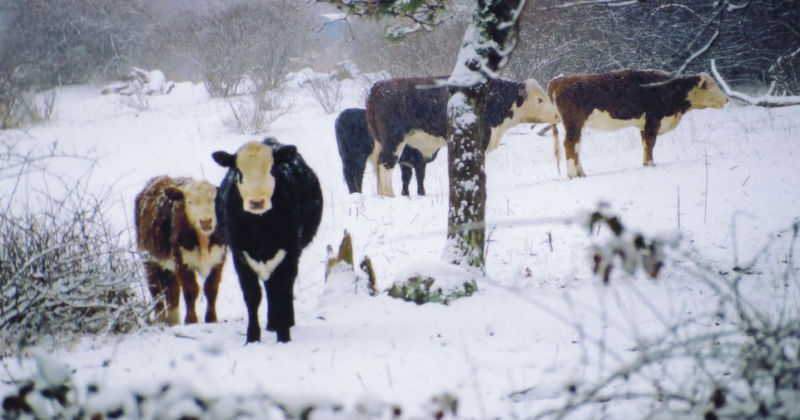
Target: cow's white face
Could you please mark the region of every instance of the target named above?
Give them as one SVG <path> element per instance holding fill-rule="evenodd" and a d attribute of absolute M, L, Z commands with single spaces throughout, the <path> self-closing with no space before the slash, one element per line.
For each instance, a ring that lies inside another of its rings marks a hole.
<path fill-rule="evenodd" d="M 201 181 L 193 180 L 179 187 L 168 189 L 166 192 L 169 198 L 175 200 L 183 200 L 185 212 L 188 220 L 192 227 L 197 231 L 203 234 L 208 235 L 214 231 L 217 222 L 214 203 L 217 191 L 217 188 L 212 184 L 206 181 Z"/>
<path fill-rule="evenodd" d="M 539 123 L 544 122 L 553 124 L 559 122 L 559 116 L 557 108 L 548 98 L 543 88 L 533 79 L 527 79 L 525 82 L 527 96 L 521 110 L 524 116 L 523 122 L 530 123 Z"/>
<path fill-rule="evenodd" d="M 690 90 L 687 97 L 691 104 L 692 108 L 721 108 L 727 103 L 728 99 L 727 97 L 718 86 L 711 76 L 706 73 L 699 73 L 700 79 L 699 83 Z"/>
<path fill-rule="evenodd" d="M 236 153 L 235 170 L 237 174 L 237 185 L 243 200 L 243 210 L 252 214 L 261 215 L 272 208 L 272 197 L 275 186 L 275 180 L 271 173 L 274 161 L 272 148 L 262 143 L 256 142 L 250 142 L 241 147 Z"/>

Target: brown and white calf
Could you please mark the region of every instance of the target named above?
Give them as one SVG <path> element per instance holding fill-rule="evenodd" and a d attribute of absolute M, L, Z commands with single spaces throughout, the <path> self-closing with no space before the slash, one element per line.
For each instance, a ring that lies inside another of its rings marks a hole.
<path fill-rule="evenodd" d="M 136 198 L 135 215 L 138 248 L 146 255 L 145 268 L 150 292 L 156 301 L 157 318 L 172 325 L 180 323 L 179 305 L 180 293 L 182 288 L 186 307 L 185 324 L 198 322 L 195 305 L 199 292 L 195 271 L 205 279 L 204 290 L 207 301 L 206 322 L 217 322 L 215 304 L 226 254 L 226 248 L 218 231 L 214 204 L 218 189 L 212 183 L 185 178 L 170 178 L 166 176 L 152 178 Z M 163 293 L 166 300 L 166 315 L 161 298 Z"/>
<path fill-rule="evenodd" d="M 375 83 L 370 90 L 366 103 L 367 128 L 375 146 L 369 160 L 375 168 L 378 180 L 378 194 L 393 197 L 391 174 L 406 144 L 420 151 L 425 159 L 431 159 L 437 150 L 445 146 L 448 126 L 447 118 L 448 88 L 442 84 L 446 78 L 393 78 Z M 557 110 L 549 100 L 540 85 L 531 79 L 523 83 L 501 79 L 491 79 L 488 85 L 486 103 L 483 116 L 485 122 L 491 129 L 488 143 L 483 145 L 487 152 L 494 150 L 505 132 L 517 124 L 542 122 L 553 123 L 558 121 Z"/>
<path fill-rule="evenodd" d="M 633 126 L 640 130 L 644 149 L 643 162 L 645 166 L 653 166 L 653 152 L 657 135 L 665 133 L 675 128 L 684 114 L 692 109 L 721 108 L 727 101 L 727 97 L 708 74 L 702 73 L 692 76 L 674 77 L 665 72 L 656 70 L 624 70 L 606 73 L 555 77 L 548 85 L 548 97 L 557 107 L 565 129 L 564 145 L 568 177 L 585 176 L 579 157 L 579 149 L 582 127 L 610 131 Z M 553 128 L 556 159 L 559 160 L 558 145 L 558 134 L 554 123 Z"/>

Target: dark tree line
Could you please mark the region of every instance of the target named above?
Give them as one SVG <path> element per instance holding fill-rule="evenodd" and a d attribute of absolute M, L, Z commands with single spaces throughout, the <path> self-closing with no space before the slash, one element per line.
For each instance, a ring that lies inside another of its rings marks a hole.
<path fill-rule="evenodd" d="M 714 2 L 706 0 L 640 1 L 633 5 L 617 6 L 613 3 L 562 7 L 569 2 L 562 0 L 541 0 L 527 5 L 522 18 L 521 41 L 509 66 L 509 73 L 517 78 L 532 77 L 545 83 L 559 74 L 568 74 L 609 71 L 624 68 L 652 68 L 689 73 L 709 71 L 709 59 L 715 59 L 722 75 L 730 82 L 736 84 L 754 83 L 766 85 L 775 80 L 778 84 L 778 92 L 799 94 L 798 73 L 800 66 L 800 0 L 755 0 L 735 2 L 729 1 Z"/>

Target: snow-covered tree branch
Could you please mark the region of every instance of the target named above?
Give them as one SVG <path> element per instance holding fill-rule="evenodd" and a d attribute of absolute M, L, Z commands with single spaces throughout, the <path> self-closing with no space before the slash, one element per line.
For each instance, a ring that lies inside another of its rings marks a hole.
<path fill-rule="evenodd" d="M 765 95 L 759 97 L 755 97 L 733 90 L 720 74 L 716 67 L 715 60 L 710 61 L 712 74 L 725 94 L 730 97 L 744 102 L 751 105 L 766 107 L 776 107 L 796 105 L 800 104 L 800 96 L 773 96 L 775 83 L 771 84 L 770 88 Z"/>

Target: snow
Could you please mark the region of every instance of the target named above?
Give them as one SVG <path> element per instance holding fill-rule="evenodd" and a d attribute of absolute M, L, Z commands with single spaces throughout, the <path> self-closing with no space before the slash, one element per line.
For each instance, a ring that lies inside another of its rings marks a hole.
<path fill-rule="evenodd" d="M 446 151 L 427 168 L 426 196 L 388 198 L 377 196 L 375 175 L 368 166 L 362 194 L 347 195 L 333 130 L 336 113 L 327 115 L 300 82 L 307 74 L 286 90 L 294 107 L 273 124 L 269 133 L 283 143 L 294 144 L 320 178 L 326 205 L 317 237 L 303 254 L 295 289 L 296 324 L 290 343 L 279 344 L 269 332 L 260 343 L 245 345 L 246 311 L 231 260 L 226 261 L 217 307 L 220 323 L 149 327 L 125 336 L 89 337 L 52 351 L 48 359 L 65 362 L 77 384 L 98 383 L 116 404 L 130 404 L 118 387 L 154 387 L 169 381 L 223 401 L 215 409 L 238 405 L 236 397 L 264 393 L 294 409 L 311 401 L 355 407 L 367 414 L 395 404 L 403 408 L 404 417 L 429 416 L 433 398 L 457 397 L 460 418 L 524 417 L 564 400 L 568 383 L 585 384 L 636 358 L 636 346 L 661 333 L 672 323 L 714 330 L 710 315 L 717 307 L 716 291 L 687 274 L 687 254 L 672 253 L 658 280 L 614 272 L 609 287 L 592 275 L 588 249 L 609 232 L 588 233 L 575 217 L 604 203 L 629 229 L 651 235 L 681 236 L 685 249 L 696 250 L 711 272 L 728 272 L 751 257 L 800 216 L 800 178 L 796 175 L 800 148 L 800 106 L 769 109 L 731 104 L 720 110 L 691 111 L 673 131 L 659 137 L 655 153 L 656 167 L 642 167 L 640 137 L 634 129 L 612 132 L 586 131 L 582 143 L 582 163 L 588 177 L 570 180 L 553 169 L 552 137 L 534 134 L 541 128 L 523 124 L 507 133 L 498 149 L 486 156 L 487 190 L 487 277 L 478 280 L 478 293 L 445 305 L 411 303 L 359 291 L 348 295 L 346 276 L 339 271 L 325 284 L 326 245 L 338 246 L 344 229 L 352 234 L 356 265 L 367 255 L 373 261 L 380 290 L 386 290 L 400 275 L 422 269 L 452 280 L 452 274 L 439 265 L 445 244 L 448 192 Z M 133 237 L 133 199 L 151 177 L 163 174 L 204 178 L 218 184 L 226 171 L 210 159 L 214 150 L 232 151 L 255 137 L 229 133 L 223 122 L 230 111 L 224 100 L 208 98 L 201 84 L 177 83 L 170 94 L 150 96 L 146 109 L 135 108 L 120 95 L 101 95 L 98 85 L 60 88 L 54 119 L 45 125 L 0 132 L 0 138 L 20 140 L 22 149 L 46 149 L 55 142 L 63 149 L 97 156 L 97 162 L 64 158 L 49 163 L 48 175 L 38 172 L 22 179 L 11 205 L 22 206 L 40 191 L 55 193 L 61 184 L 72 186 L 83 177 L 94 192 L 108 192 L 110 221 Z M 746 288 L 754 305 L 770 311 L 798 314 L 797 290 L 776 285 L 765 275 L 785 267 L 786 248 L 771 247 L 757 284 Z M 43 349 L 33 355 L 2 359 L 0 396 L 10 391 L 9 380 L 35 374 Z M 640 418 L 647 405 L 630 401 L 610 404 L 602 414 L 617 418 Z M 366 81 L 343 80 L 344 99 L 339 109 L 362 105 Z M 16 179 L 0 179 L 0 197 L 9 197 Z M 679 379 L 691 376 L 691 367 L 676 365 L 669 370 Z M 42 374 L 62 375 L 65 368 L 52 367 Z M 103 401 L 94 396 L 92 406 L 103 407 Z M 206 304 L 201 296 L 198 311 Z"/>

